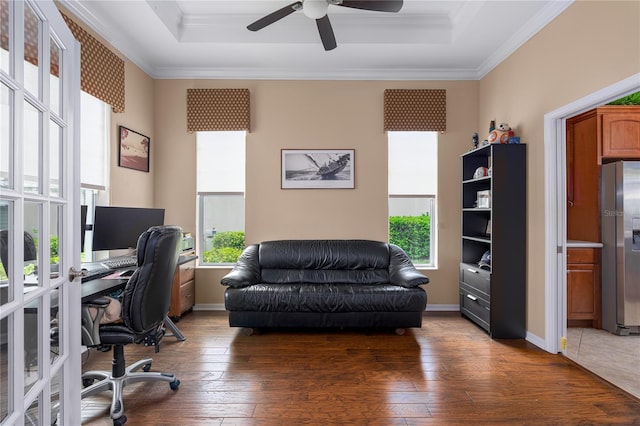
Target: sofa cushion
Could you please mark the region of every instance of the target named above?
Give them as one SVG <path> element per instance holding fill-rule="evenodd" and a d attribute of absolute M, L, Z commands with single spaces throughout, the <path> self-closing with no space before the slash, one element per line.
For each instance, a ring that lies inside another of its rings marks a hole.
<path fill-rule="evenodd" d="M 294 283 L 277 285 L 260 284 L 242 288 L 229 288 L 225 293 L 225 308 L 230 311 L 289 312 L 401 312 L 424 311 L 427 297 L 426 292 L 421 288 L 407 288 L 389 284 L 381 285 L 369 285 L 363 284 L 353 285 L 341 283 L 312 284 L 308 283 Z"/>
<path fill-rule="evenodd" d="M 388 244 L 376 241 L 360 240 L 282 240 L 280 241 L 268 241 L 260 244 L 259 253 L 259 262 L 262 269 L 312 269 L 335 270 L 362 270 L 389 269 L 389 253 Z"/>
<path fill-rule="evenodd" d="M 261 281 L 269 284 L 306 283 L 318 284 L 325 283 L 372 284 L 384 284 L 389 283 L 389 249 L 386 243 L 364 240 L 285 240 L 261 242 L 258 256 L 261 269 Z"/>

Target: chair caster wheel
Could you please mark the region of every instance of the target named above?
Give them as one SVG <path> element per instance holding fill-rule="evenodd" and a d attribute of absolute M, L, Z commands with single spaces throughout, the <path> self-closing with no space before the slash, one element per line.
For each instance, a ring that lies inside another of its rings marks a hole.
<path fill-rule="evenodd" d="M 178 389 L 180 384 L 180 380 L 176 379 L 174 381 L 169 383 L 171 390 L 175 390 L 174 391 Z"/>
<path fill-rule="evenodd" d="M 149 364 L 145 364 L 142 368 L 143 371 L 145 372 L 149 372 L 151 369 L 151 363 L 147 363 Z"/>
<path fill-rule="evenodd" d="M 405 334 L 406 332 L 407 331 L 403 328 L 399 328 L 395 329 L 395 334 L 401 336 Z"/>
<path fill-rule="evenodd" d="M 94 379 L 84 379 L 82 380 L 83 386 L 85 388 L 90 386 L 94 383 Z"/>
<path fill-rule="evenodd" d="M 116 426 L 120 426 L 124 425 L 127 421 L 127 417 L 124 415 L 117 419 L 113 419 L 113 425 Z"/>

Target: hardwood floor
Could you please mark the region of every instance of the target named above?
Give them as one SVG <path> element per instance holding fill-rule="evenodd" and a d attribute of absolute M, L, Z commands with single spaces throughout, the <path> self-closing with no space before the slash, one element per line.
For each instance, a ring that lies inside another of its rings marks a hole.
<path fill-rule="evenodd" d="M 351 425 L 507 425 L 640 424 L 640 400 L 609 384 L 561 355 L 550 354 L 522 340 L 491 340 L 486 333 L 457 313 L 427 313 L 421 329 L 408 329 L 404 336 L 382 331 L 270 331 L 246 337 L 239 328 L 229 328 L 225 313 L 193 312 L 184 316 L 177 324 L 188 340 L 180 342 L 170 336 L 163 340 L 160 354 L 137 344 L 125 349 L 128 364 L 144 357 L 154 357 L 152 371 L 172 371 L 181 379 L 180 389 L 174 392 L 164 383 L 138 383 L 125 388 L 125 412 L 131 425 L 270 425 L 274 424 Z M 110 392 L 83 400 L 83 425 L 112 425 L 108 415 Z M 110 369 L 111 354 L 91 351 L 82 369 Z"/>

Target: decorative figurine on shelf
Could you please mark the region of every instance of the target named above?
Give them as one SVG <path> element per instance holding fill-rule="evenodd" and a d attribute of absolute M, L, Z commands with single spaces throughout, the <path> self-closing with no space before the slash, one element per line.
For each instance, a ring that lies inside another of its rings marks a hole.
<path fill-rule="evenodd" d="M 473 179 L 477 179 L 488 176 L 489 174 L 489 169 L 486 167 L 479 166 L 474 172 Z"/>
<path fill-rule="evenodd" d="M 478 263 L 478 267 L 485 270 L 491 270 L 491 254 L 489 250 L 485 251 Z"/>
<path fill-rule="evenodd" d="M 488 139 L 489 143 L 497 143 L 506 144 L 510 141 L 508 140 L 515 135 L 508 123 L 501 123 L 499 126 L 489 133 Z"/>
<path fill-rule="evenodd" d="M 478 133 L 473 133 L 472 136 L 473 143 L 474 149 L 478 148 L 479 144 L 479 140 Z"/>
<path fill-rule="evenodd" d="M 491 120 L 490 122 L 489 129 L 489 133 L 490 133 L 494 130 L 496 126 L 495 125 L 495 120 Z"/>

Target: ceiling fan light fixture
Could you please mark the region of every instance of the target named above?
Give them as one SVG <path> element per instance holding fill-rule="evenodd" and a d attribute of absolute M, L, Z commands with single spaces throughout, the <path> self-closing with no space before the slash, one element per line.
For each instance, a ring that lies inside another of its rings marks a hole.
<path fill-rule="evenodd" d="M 308 17 L 312 19 L 319 19 L 323 17 L 327 14 L 328 4 L 326 0 L 305 0 L 303 3 L 303 13 Z"/>

